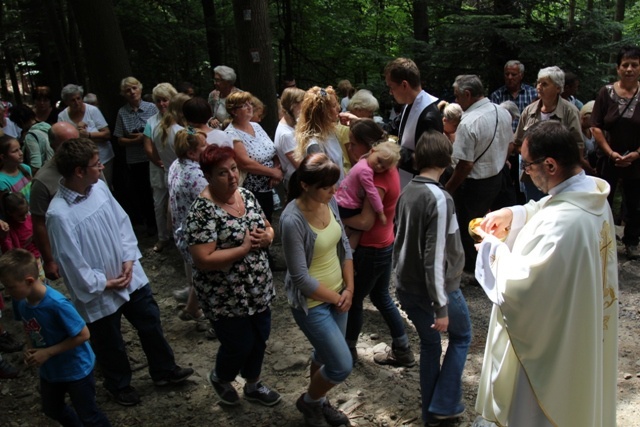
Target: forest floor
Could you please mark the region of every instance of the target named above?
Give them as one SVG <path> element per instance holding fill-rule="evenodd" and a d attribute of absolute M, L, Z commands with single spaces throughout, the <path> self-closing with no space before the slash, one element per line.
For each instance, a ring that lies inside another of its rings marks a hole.
<path fill-rule="evenodd" d="M 175 248 L 169 248 L 159 255 L 152 251 L 154 239 L 143 237 L 140 242 L 142 261 L 160 308 L 165 333 L 174 350 L 178 365 L 193 367 L 195 374 L 181 385 L 160 388 L 153 385 L 146 368 L 146 360 L 136 335 L 127 322 L 123 321 L 123 330 L 134 374 L 132 383 L 141 395 L 142 403 L 134 407 L 122 407 L 116 403 L 101 385 L 100 372 L 96 370 L 98 404 L 108 416 L 114 426 L 303 426 L 303 419 L 294 404 L 308 383 L 310 345 L 296 325 L 288 308 L 283 285 L 284 272 L 273 273 L 278 295 L 272 307 L 272 329 L 262 374 L 265 382 L 282 394 L 282 402 L 271 409 L 242 400 L 240 405 L 232 408 L 220 405 L 206 378 L 213 365 L 219 343 L 215 340 L 207 340 L 202 332 L 196 332 L 194 323 L 178 320 L 178 303 L 172 298 L 172 291 L 185 285 L 181 259 Z M 358 346 L 360 361 L 348 379 L 329 394 L 331 401 L 348 415 L 353 426 L 421 426 L 420 411 L 419 367 L 399 368 L 375 365 L 372 354 L 391 342 L 388 330 L 382 318 L 367 300 L 363 330 Z M 618 426 L 625 427 L 637 426 L 640 418 L 640 338 L 639 329 L 640 307 L 640 261 L 629 262 L 619 249 L 620 285 L 619 359 L 618 382 Z M 36 370 L 24 367 L 20 352 L 2 356 L 22 370 L 18 379 L 0 381 L 0 425 L 16 427 L 57 425 L 41 413 Z M 479 287 L 468 285 L 462 289 L 468 303 L 473 327 L 473 338 L 463 377 L 463 398 L 468 410 L 458 421 L 440 424 L 444 426 L 469 427 L 477 416 L 474 406 L 483 357 L 487 327 L 491 306 Z M 5 325 L 14 335 L 21 336 L 20 325 L 11 321 L 10 307 L 3 316 Z M 407 322 L 412 348 L 418 359 L 419 353 L 418 337 L 411 323 Z M 276 243 L 273 249 L 277 265 L 283 266 L 281 247 Z M 443 348 L 447 343 L 446 333 L 443 337 Z M 56 284 L 57 289 L 64 290 L 63 284 Z M 241 392 L 241 378 L 236 387 Z"/>

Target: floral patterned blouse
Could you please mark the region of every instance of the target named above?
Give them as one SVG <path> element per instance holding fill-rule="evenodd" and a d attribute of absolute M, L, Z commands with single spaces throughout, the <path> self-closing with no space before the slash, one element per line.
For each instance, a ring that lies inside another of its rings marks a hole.
<path fill-rule="evenodd" d="M 208 184 L 199 165 L 199 163 L 190 159 L 185 158 L 183 159 L 178 159 L 171 164 L 168 175 L 169 195 L 169 203 L 170 207 L 173 232 L 177 247 L 181 249 L 185 258 L 190 261 L 183 235 L 183 224 L 186 217 L 193 202 Z"/>
<path fill-rule="evenodd" d="M 273 159 L 277 155 L 274 142 L 269 137 L 262 127 L 258 123 L 251 122 L 255 136 L 249 134 L 234 127 L 231 123 L 224 131 L 231 134 L 234 139 L 241 140 L 246 150 L 249 157 L 262 165 L 271 168 L 275 167 Z M 253 192 L 267 192 L 271 191 L 270 182 L 270 177 L 263 175 L 257 175 L 248 173 L 242 186 Z"/>
<path fill-rule="evenodd" d="M 193 283 L 202 309 L 209 319 L 214 321 L 220 318 L 249 316 L 263 311 L 269 307 L 275 293 L 266 248 L 256 251 L 252 250 L 244 258 L 233 263 L 230 268 L 223 270 L 201 270 L 194 266 Z M 262 209 L 251 192 L 242 188 L 238 189 L 245 203 L 246 213 L 241 217 L 235 217 L 208 199 L 198 196 L 192 205 L 186 218 L 184 235 L 188 246 L 216 242 L 216 250 L 238 247 L 243 243 L 246 229 L 259 228 L 266 228 Z"/>

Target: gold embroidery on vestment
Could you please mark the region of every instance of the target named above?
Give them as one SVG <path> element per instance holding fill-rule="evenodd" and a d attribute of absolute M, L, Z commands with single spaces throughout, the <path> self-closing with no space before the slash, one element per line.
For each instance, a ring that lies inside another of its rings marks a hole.
<path fill-rule="evenodd" d="M 600 234 L 600 251 L 602 274 L 603 300 L 604 310 L 612 306 L 617 301 L 617 297 L 615 293 L 615 289 L 608 284 L 607 270 L 608 260 L 615 255 L 613 251 L 617 249 L 610 233 L 610 226 L 607 221 L 604 221 Z M 608 324 L 609 316 L 605 315 L 603 319 L 603 329 L 608 330 Z"/>

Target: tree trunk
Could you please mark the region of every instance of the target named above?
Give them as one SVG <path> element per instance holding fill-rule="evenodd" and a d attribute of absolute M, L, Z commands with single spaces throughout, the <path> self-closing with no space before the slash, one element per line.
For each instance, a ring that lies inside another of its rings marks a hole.
<path fill-rule="evenodd" d="M 284 41 L 285 74 L 285 79 L 294 79 L 294 75 L 292 55 L 292 47 L 293 43 L 292 34 L 292 23 L 291 4 L 291 0 L 284 0 L 283 3 L 284 35 L 283 41 Z"/>
<path fill-rule="evenodd" d="M 616 22 L 620 23 L 624 20 L 625 12 L 625 0 L 616 0 L 615 16 L 614 19 Z M 619 29 L 614 31 L 612 39 L 613 42 L 617 42 L 621 40 L 622 36 L 622 31 L 623 30 Z"/>
<path fill-rule="evenodd" d="M 576 4 L 576 0 L 569 0 L 569 9 L 567 21 L 567 25 L 569 29 L 570 29 L 574 27 L 575 16 Z"/>
<path fill-rule="evenodd" d="M 19 84 L 18 78 L 16 72 L 15 65 L 11 51 L 10 46 L 5 46 L 4 49 L 5 63 L 9 73 L 13 91 L 13 95 L 14 103 L 18 105 L 22 104 L 22 97 Z"/>
<path fill-rule="evenodd" d="M 260 99 L 266 106 L 266 115 L 261 124 L 267 133 L 273 138 L 278 119 L 274 70 L 272 56 L 271 35 L 269 23 L 267 0 L 237 0 L 233 2 L 234 18 L 238 41 L 239 55 L 239 74 L 242 80 L 241 89 L 249 91 Z"/>
<path fill-rule="evenodd" d="M 201 0 L 206 34 L 207 47 L 210 63 L 212 68 L 222 64 L 222 53 L 221 38 L 217 23 L 215 7 L 213 0 Z M 213 72 L 212 74 L 212 80 L 213 78 Z"/>
<path fill-rule="evenodd" d="M 413 5 L 413 22 L 414 38 L 419 41 L 428 42 L 429 40 L 429 30 L 428 7 L 428 0 L 414 0 Z"/>
<path fill-rule="evenodd" d="M 113 6 L 112 0 L 91 1 L 81 0 L 69 0 L 77 21 L 78 29 L 83 42 L 84 53 L 90 78 L 94 92 L 99 94 L 101 109 L 107 121 L 114 126 L 118 108 L 124 103 L 119 94 L 119 87 L 121 79 L 132 74 L 131 68 Z"/>
<path fill-rule="evenodd" d="M 614 19 L 616 22 L 620 23 L 624 20 L 625 10 L 625 0 L 616 0 L 615 16 Z M 620 41 L 622 37 L 622 29 L 615 29 L 612 36 L 612 41 L 615 43 Z M 613 64 L 616 59 L 617 49 L 613 49 L 615 50 L 611 53 L 609 57 L 609 62 Z"/>
<path fill-rule="evenodd" d="M 51 36 L 54 43 L 55 52 L 60 61 L 63 73 L 63 82 L 68 83 L 77 82 L 77 75 L 71 59 L 68 40 L 65 36 L 55 0 L 42 0 L 43 5 L 42 10 L 45 15 L 44 20 L 48 23 Z"/>

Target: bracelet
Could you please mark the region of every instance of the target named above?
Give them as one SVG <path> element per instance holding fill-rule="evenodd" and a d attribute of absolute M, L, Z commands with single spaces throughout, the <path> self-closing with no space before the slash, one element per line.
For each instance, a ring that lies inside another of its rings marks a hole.
<path fill-rule="evenodd" d="M 349 289 L 350 288 L 345 288 L 343 291 L 343 292 L 348 291 L 352 293 L 353 295 L 353 290 Z"/>

